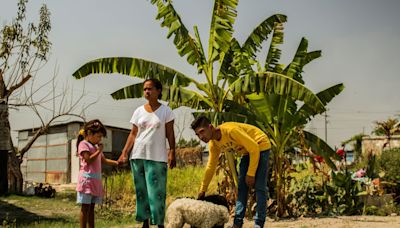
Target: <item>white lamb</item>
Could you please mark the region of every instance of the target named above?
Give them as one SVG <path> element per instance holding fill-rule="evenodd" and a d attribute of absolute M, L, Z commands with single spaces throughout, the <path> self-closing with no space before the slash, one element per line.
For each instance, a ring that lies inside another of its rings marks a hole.
<path fill-rule="evenodd" d="M 168 223 L 166 228 L 182 228 L 185 223 L 191 225 L 192 227 L 205 228 L 211 228 L 215 226 L 222 226 L 229 221 L 229 214 L 228 210 L 226 206 L 218 205 L 210 202 L 198 200 L 187 198 L 180 198 L 171 203 L 167 210 L 166 214 L 166 218 Z"/>

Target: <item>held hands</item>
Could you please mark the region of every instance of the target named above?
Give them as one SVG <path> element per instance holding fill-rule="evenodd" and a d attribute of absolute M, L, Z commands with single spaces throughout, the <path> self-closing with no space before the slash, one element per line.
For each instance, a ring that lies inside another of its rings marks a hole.
<path fill-rule="evenodd" d="M 117 161 L 119 166 L 121 166 L 127 163 L 128 162 L 128 158 L 127 157 L 123 152 L 118 159 Z"/>
<path fill-rule="evenodd" d="M 255 183 L 255 177 L 253 176 L 254 177 L 246 175 L 245 180 L 246 185 L 249 187 L 253 187 Z"/>

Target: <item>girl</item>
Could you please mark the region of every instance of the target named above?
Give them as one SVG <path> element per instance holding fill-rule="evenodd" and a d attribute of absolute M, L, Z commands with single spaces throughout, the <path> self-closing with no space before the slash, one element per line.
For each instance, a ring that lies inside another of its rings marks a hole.
<path fill-rule="evenodd" d="M 103 192 L 101 177 L 102 163 L 114 166 L 118 165 L 118 161 L 111 160 L 104 157 L 103 150 L 103 146 L 101 143 L 102 137 L 106 135 L 106 129 L 98 119 L 89 121 L 85 124 L 83 129 L 80 131 L 77 142 L 77 149 L 80 160 L 80 169 L 77 186 L 77 203 L 81 204 L 80 221 L 80 228 L 86 228 L 86 223 L 90 227 L 94 227 L 94 208 L 95 204 L 101 204 L 102 200 Z"/>
<path fill-rule="evenodd" d="M 175 148 L 174 125 L 174 116 L 172 110 L 167 106 L 162 104 L 157 100 L 161 98 L 162 85 L 158 79 L 146 79 L 143 84 L 144 96 L 148 102 L 144 105 L 137 108 L 131 117 L 132 129 L 118 162 L 127 162 L 128 155 L 131 151 L 130 159 L 130 163 L 134 179 L 136 195 L 136 220 L 142 222 L 144 228 L 148 228 L 150 224 L 154 224 L 160 227 L 164 226 L 165 207 L 167 172 L 167 165 L 171 168 L 175 167 Z M 166 139 L 168 139 L 170 150 L 167 154 Z"/>

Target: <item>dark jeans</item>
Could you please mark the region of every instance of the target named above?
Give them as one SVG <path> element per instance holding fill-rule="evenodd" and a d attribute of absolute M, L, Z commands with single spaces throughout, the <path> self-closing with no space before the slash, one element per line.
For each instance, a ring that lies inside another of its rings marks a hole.
<path fill-rule="evenodd" d="M 263 227 L 265 222 L 266 216 L 266 208 L 268 188 L 267 183 L 269 158 L 270 150 L 262 151 L 260 154 L 259 162 L 255 177 L 255 187 L 257 207 L 256 206 L 255 224 Z M 245 182 L 245 178 L 248 170 L 249 162 L 249 155 L 241 157 L 239 168 L 238 196 L 236 204 L 235 213 L 234 224 L 238 226 L 238 227 L 242 227 L 247 203 L 248 191 L 248 187 Z"/>

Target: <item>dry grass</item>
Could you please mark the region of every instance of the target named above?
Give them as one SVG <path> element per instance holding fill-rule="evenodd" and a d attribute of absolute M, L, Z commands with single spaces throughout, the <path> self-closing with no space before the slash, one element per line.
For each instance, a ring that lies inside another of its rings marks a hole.
<path fill-rule="evenodd" d="M 176 150 L 176 154 L 177 166 L 181 168 L 181 167 L 192 166 L 201 166 L 202 164 L 202 153 L 203 149 L 200 147 L 189 147 L 187 148 L 177 148 Z"/>

